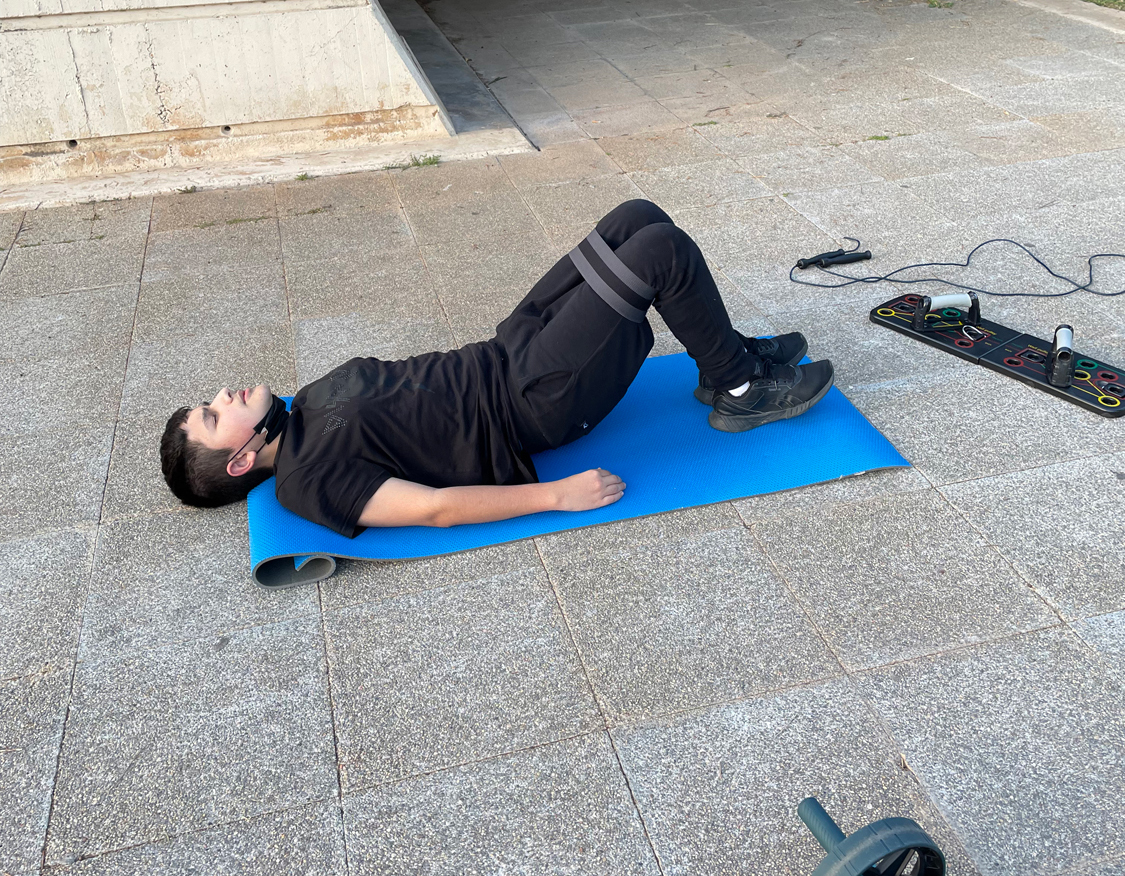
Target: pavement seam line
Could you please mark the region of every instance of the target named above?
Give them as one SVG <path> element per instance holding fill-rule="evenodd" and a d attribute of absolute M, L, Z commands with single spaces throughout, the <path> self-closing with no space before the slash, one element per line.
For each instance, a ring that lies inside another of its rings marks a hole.
<path fill-rule="evenodd" d="M 1062 615 L 1060 607 L 1039 590 L 1035 584 L 1015 566 L 1011 558 L 980 529 L 966 514 L 962 513 L 942 491 L 939 487 L 934 487 L 935 491 L 942 501 L 978 535 L 986 547 L 993 550 L 996 554 L 1012 572 L 1043 604 L 1047 609 L 1057 617 L 1061 623 L 1067 623 L 1066 618 Z"/>
<path fill-rule="evenodd" d="M 334 770 L 337 783 L 337 796 L 336 803 L 340 818 L 341 834 L 344 855 L 345 873 L 351 872 L 346 821 L 344 815 L 344 794 L 340 756 L 339 735 L 332 681 L 332 666 L 328 644 L 328 637 L 324 606 L 323 591 L 320 580 L 316 585 L 320 624 L 321 640 L 324 654 L 327 703 L 332 731 Z"/>
<path fill-rule="evenodd" d="M 97 525 L 89 554 L 86 576 L 86 594 L 74 647 L 74 662 L 71 668 L 66 700 L 66 706 L 56 754 L 56 760 L 40 858 L 40 871 L 47 866 L 47 857 L 51 831 L 51 824 L 54 816 L 62 761 L 62 753 L 65 743 L 67 729 L 69 722 L 77 673 L 80 663 L 77 656 L 81 641 L 85 617 L 85 603 L 88 602 L 101 535 L 101 526 Z"/>
<path fill-rule="evenodd" d="M 788 594 L 801 612 L 828 652 L 836 662 L 845 678 L 850 674 L 841 657 L 829 642 L 825 632 L 816 621 L 802 599 L 792 586 L 787 576 L 783 574 L 777 563 L 767 550 L 760 535 L 757 530 L 757 522 L 748 523 L 734 503 L 730 503 L 742 524 L 748 531 L 755 545 L 768 562 L 774 575 L 782 584 Z"/>
<path fill-rule="evenodd" d="M 454 770 L 499 760 L 511 756 L 606 732 L 603 728 L 595 728 L 549 740 L 498 752 L 485 756 L 434 767 L 418 772 L 368 784 L 362 784 L 345 791 L 345 797 L 354 797 L 371 791 L 437 775 Z"/>
<path fill-rule="evenodd" d="M 21 211 L 20 219 L 10 244 L 4 251 L 4 256 L 0 263 L 0 273 L 5 268 L 7 260 L 16 245 L 16 241 L 23 229 L 27 215 L 27 211 Z"/>
<path fill-rule="evenodd" d="M 572 626 L 556 584 L 548 568 L 536 538 L 531 538 L 532 543 L 564 624 L 572 647 L 578 659 L 588 688 L 602 720 L 603 729 L 608 730 L 611 723 L 606 709 L 597 689 L 592 680 L 585 658 L 574 634 Z"/>
<path fill-rule="evenodd" d="M 446 325 L 455 344 L 459 341 L 445 304 L 439 291 L 436 280 L 423 252 L 412 220 L 407 210 L 399 187 L 390 171 L 384 170 L 383 173 L 387 173 L 399 207 L 411 235 L 418 256 L 423 266 L 426 276 L 429 280 L 434 296 L 437 301 Z"/>
<path fill-rule="evenodd" d="M 103 850 L 94 854 L 79 857 L 80 862 L 99 859 L 150 846 L 171 845 L 181 838 L 194 836 L 234 825 L 245 824 L 281 814 L 315 806 L 319 804 L 333 802 L 331 798 L 317 798 L 294 805 L 263 811 L 247 817 L 234 818 L 173 834 Z M 9 876 L 5 871 L 1 876 Z"/>
<path fill-rule="evenodd" d="M 110 451 L 94 535 L 86 578 L 86 594 L 78 626 L 78 634 L 74 647 L 74 658 L 66 702 L 66 708 L 56 756 L 56 762 L 40 860 L 40 869 L 46 867 L 48 850 L 51 833 L 51 825 L 54 815 L 67 728 L 69 723 L 77 671 L 82 661 L 78 659 L 90 591 L 92 587 L 98 549 L 101 543 L 103 526 L 101 522 L 105 505 L 105 498 L 113 457 L 113 449 L 116 444 L 117 425 L 120 421 L 129 364 L 139 309 L 141 287 L 148 244 L 151 234 L 154 201 L 150 199 L 148 228 L 146 230 L 140 268 L 137 275 L 137 290 L 133 321 L 129 335 L 126 359 L 123 372 L 119 406 L 110 442 Z"/>
<path fill-rule="evenodd" d="M 637 798 L 622 760 L 618 748 L 611 731 L 611 722 L 601 698 L 591 678 L 585 658 L 579 646 L 556 584 L 548 568 L 537 539 L 533 538 L 532 542 L 554 596 L 573 648 L 579 659 L 583 674 L 603 722 L 603 731 L 608 739 L 616 761 L 646 840 L 652 853 L 658 869 L 662 876 L 665 872 Z"/>

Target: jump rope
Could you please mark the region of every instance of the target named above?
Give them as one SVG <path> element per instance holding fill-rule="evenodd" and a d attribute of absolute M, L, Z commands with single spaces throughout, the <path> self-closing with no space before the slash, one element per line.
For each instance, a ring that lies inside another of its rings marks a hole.
<path fill-rule="evenodd" d="M 789 271 L 789 280 L 795 283 L 818 288 L 842 288 L 859 283 L 869 284 L 881 282 L 904 284 L 939 283 L 962 291 L 1000 297 L 1030 297 L 1043 298 L 1064 297 L 1078 291 L 1085 291 L 1100 297 L 1112 297 L 1125 295 L 1125 289 L 1113 292 L 1099 291 L 1093 288 L 1095 261 L 1099 259 L 1125 259 L 1125 253 L 1100 253 L 1089 256 L 1087 260 L 1088 271 L 1086 283 L 1081 283 L 1053 269 L 1026 246 L 1008 238 L 994 238 L 979 244 L 971 250 L 963 262 L 930 262 L 913 264 L 898 268 L 884 275 L 857 277 L 831 270 L 835 266 L 871 259 L 870 250 L 860 251 L 860 240 L 850 237 L 843 237 L 856 245 L 850 250 L 839 249 L 799 260 Z M 979 288 L 938 277 L 904 278 L 897 276 L 914 269 L 947 267 L 956 268 L 969 268 L 977 252 L 992 244 L 1010 244 L 1027 255 L 1051 276 L 1070 284 L 1073 288 L 1056 293 L 1018 292 L 998 292 Z M 845 281 L 837 283 L 823 283 L 797 277 L 795 271 L 817 266 L 822 272 Z"/>

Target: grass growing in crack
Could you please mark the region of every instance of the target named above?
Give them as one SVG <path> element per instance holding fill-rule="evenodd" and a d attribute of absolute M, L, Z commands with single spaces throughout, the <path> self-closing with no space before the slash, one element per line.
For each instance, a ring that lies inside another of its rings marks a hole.
<path fill-rule="evenodd" d="M 257 217 L 253 217 L 229 219 L 225 221 L 228 226 L 246 223 L 251 223 L 273 218 L 269 216 L 259 216 Z"/>
<path fill-rule="evenodd" d="M 885 141 L 891 139 L 890 136 L 884 135 L 873 135 L 866 138 L 867 141 Z"/>
<path fill-rule="evenodd" d="M 402 164 L 387 165 L 384 169 L 396 169 L 400 170 L 417 167 L 430 166 L 435 166 L 441 163 L 441 157 L 435 154 L 419 156 L 411 154 L 408 163 Z"/>
<path fill-rule="evenodd" d="M 702 126 L 708 126 L 717 125 L 719 122 L 712 120 L 711 121 L 697 122 L 692 125 L 697 127 Z"/>
<path fill-rule="evenodd" d="M 307 173 L 299 173 L 295 178 L 295 180 L 300 181 L 307 181 L 311 179 L 310 175 Z"/>
<path fill-rule="evenodd" d="M 953 8 L 954 4 L 951 0 L 928 0 L 928 6 L 931 8 Z"/>
<path fill-rule="evenodd" d="M 325 205 L 327 206 L 322 206 L 298 213 L 297 215 L 314 215 L 326 212 L 331 209 L 331 205 Z"/>
<path fill-rule="evenodd" d="M 1120 10 L 1125 10 L 1125 0 L 1086 0 L 1100 6 Z"/>
<path fill-rule="evenodd" d="M 193 194 L 197 192 L 197 187 L 194 185 L 189 186 L 177 189 L 176 191 L 181 194 Z"/>

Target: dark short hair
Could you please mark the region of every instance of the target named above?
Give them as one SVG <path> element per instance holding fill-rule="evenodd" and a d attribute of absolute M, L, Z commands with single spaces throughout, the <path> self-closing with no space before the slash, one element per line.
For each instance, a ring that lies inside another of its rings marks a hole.
<path fill-rule="evenodd" d="M 225 470 L 232 449 L 212 449 L 189 439 L 184 427 L 191 408 L 181 407 L 168 419 L 161 441 L 160 450 L 163 475 L 171 490 L 184 504 L 200 507 L 218 507 L 245 499 L 250 491 L 273 474 L 268 468 L 254 469 L 238 477 L 233 477 Z"/>

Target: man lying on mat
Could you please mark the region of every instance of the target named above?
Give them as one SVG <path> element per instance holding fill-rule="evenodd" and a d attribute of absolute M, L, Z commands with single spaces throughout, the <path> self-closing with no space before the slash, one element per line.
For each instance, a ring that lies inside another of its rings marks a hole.
<path fill-rule="evenodd" d="M 598 468 L 550 483 L 539 483 L 530 455 L 572 442 L 593 429 L 623 397 L 654 343 L 645 310 L 652 304 L 701 369 L 695 396 L 710 407 L 710 426 L 735 433 L 805 412 L 826 394 L 834 379 L 829 361 L 798 366 L 808 344 L 798 332 L 767 340 L 747 338 L 735 332 L 698 245 L 653 203 L 637 199 L 620 205 L 599 222 L 594 232 L 548 271 L 488 341 L 396 361 L 356 357 L 297 393 L 290 414 L 265 384 L 234 393 L 224 388 L 209 404 L 179 409 L 169 420 L 161 443 L 162 471 L 173 492 L 186 504 L 212 507 L 243 499 L 253 487 L 275 474 L 278 502 L 299 515 L 351 538 L 368 526 L 440 526 L 501 520 L 547 510 L 586 511 L 618 501 L 626 487 L 619 477 Z"/>

